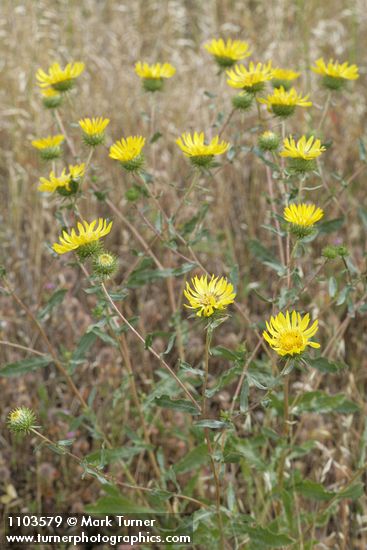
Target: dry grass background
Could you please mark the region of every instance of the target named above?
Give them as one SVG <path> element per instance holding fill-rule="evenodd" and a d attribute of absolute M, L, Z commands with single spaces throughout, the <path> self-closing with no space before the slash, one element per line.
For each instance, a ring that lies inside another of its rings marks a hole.
<path fill-rule="evenodd" d="M 84 116 L 109 116 L 108 144 L 124 135 L 150 134 L 150 97 L 143 93 L 132 66 L 138 60 L 168 60 L 178 69 L 156 102 L 154 128 L 164 136 L 148 149 L 147 167 L 155 176 L 154 188 L 167 212 L 174 210 L 187 182 L 188 167 L 173 141 L 185 130 L 202 130 L 215 135 L 218 111 L 230 112 L 232 93 L 201 45 L 208 39 L 222 35 L 249 40 L 253 50 L 252 60 L 273 60 L 275 65 L 305 70 L 320 54 L 359 63 L 362 75 L 348 94 L 337 96 L 328 114 L 324 128 L 325 138 L 334 140 L 332 149 L 325 155 L 325 172 L 350 177 L 361 165 L 357 140 L 365 136 L 366 92 L 367 6 L 365 0 L 306 1 L 170 0 L 96 1 L 0 1 L 0 177 L 1 255 L 11 284 L 34 312 L 56 287 L 69 288 L 67 298 L 47 325 L 47 333 L 66 357 L 92 321 L 93 298 L 83 292 L 83 279 L 76 269 L 52 258 L 44 243 L 55 240 L 59 230 L 54 220 L 55 201 L 36 192 L 38 177 L 48 173 L 48 167 L 41 165 L 29 141 L 58 131 L 50 113 L 43 111 L 35 81 L 36 69 L 48 67 L 52 61 L 83 60 L 87 66 L 71 102 L 62 109 L 64 121 L 82 153 L 78 129 L 70 125 Z M 269 307 L 252 292 L 255 282 L 260 293 L 271 296 L 276 282 L 274 272 L 266 272 L 249 251 L 248 240 L 256 238 L 276 251 L 275 240 L 259 225 L 270 221 L 264 166 L 246 149 L 217 173 L 215 180 L 207 179 L 196 191 L 196 200 L 210 205 L 204 225 L 209 235 L 195 246 L 199 258 L 210 272 L 228 274 L 233 264 L 239 264 L 239 301 L 255 324 L 269 315 Z M 78 511 L 97 498 L 100 490 L 96 481 L 75 481 L 76 466 L 45 451 L 33 454 L 31 441 L 14 442 L 4 429 L 0 442 L 0 482 L 3 496 L 14 486 L 17 494 L 10 503 L 11 509 L 44 507 Z M 304 420 L 298 441 L 316 438 L 320 447 L 301 464 L 304 471 L 319 480 L 323 475 L 331 484 L 348 479 L 359 454 L 366 415 L 342 416 L 308 414 Z M 126 423 L 135 430 L 130 401 L 125 399 L 126 375 L 117 351 L 101 341 L 75 375 L 78 388 L 87 397 L 92 387 L 98 388 L 94 406 L 100 421 L 109 429 L 115 445 L 122 445 L 120 426 Z M 23 404 L 34 408 L 53 439 L 62 439 L 68 426 L 58 412 L 77 411 L 65 384 L 54 371 L 0 380 L 2 426 L 9 408 Z M 335 178 L 328 176 L 330 185 L 337 190 L 338 201 L 330 200 L 324 187 L 312 199 L 327 204 L 327 219 L 346 216 L 346 223 L 335 233 L 321 237 L 311 245 L 316 267 L 320 262 L 321 247 L 340 239 L 350 248 L 355 265 L 364 273 L 365 229 L 356 211 L 365 204 L 365 175 L 363 171 L 344 192 Z M 320 385 L 333 392 L 343 392 L 363 405 L 367 384 L 366 321 L 357 315 L 330 349 L 329 357 L 344 359 L 351 369 L 333 378 L 325 376 Z M 150 218 L 150 203 L 131 205 L 123 196 L 130 184 L 117 164 L 108 159 L 107 149 L 99 148 L 92 161 L 95 180 L 148 242 L 155 236 L 137 210 Z M 164 280 L 131 292 L 125 308 L 129 316 L 139 315 L 139 327 L 143 333 L 166 329 L 172 314 Z M 323 548 L 366 549 L 362 529 L 367 527 L 367 508 L 363 498 L 358 508 L 341 507 L 331 529 L 322 531 Z M 320 336 L 324 349 L 347 315 L 345 307 L 329 303 L 327 276 L 314 283 L 301 303 L 320 317 Z M 9 296 L 1 297 L 0 339 L 44 351 L 37 332 Z M 152 417 L 152 436 L 156 445 L 162 445 L 168 465 L 178 460 L 187 450 L 187 443 L 177 438 L 175 427 L 183 418 L 166 413 Z M 122 262 L 116 283 L 120 283 L 142 249 L 125 224 L 116 221 L 108 242 Z M 257 341 L 251 326 L 235 313 L 229 323 L 218 331 L 217 342 L 232 349 L 244 342 L 251 351 Z M 255 111 L 246 116 L 235 115 L 222 136 L 242 147 L 250 147 L 256 143 L 256 132 L 246 132 L 257 124 Z M 148 394 L 159 365 L 128 336 L 140 390 Z M 203 351 L 201 336 L 189 331 L 191 321 L 183 323 L 187 361 L 197 365 Z M 313 115 L 317 119 L 325 97 L 316 84 L 316 77 L 309 73 L 296 88 L 311 92 L 315 105 Z M 97 214 L 111 216 L 108 206 L 91 197 L 80 206 L 87 220 Z M 152 248 L 165 267 L 177 267 L 183 261 L 156 242 Z M 76 430 L 75 453 L 86 454 L 96 448 L 86 432 Z M 299 134 L 313 127 L 311 114 L 303 113 L 288 126 Z M 0 354 L 2 364 L 25 357 L 23 351 L 2 344 Z M 218 397 L 216 407 L 227 408 L 231 398 L 231 386 Z M 184 278 L 174 280 L 176 306 L 179 310 Z M 139 461 L 139 476 L 149 484 L 149 470 Z M 196 209 L 196 201 L 182 212 L 182 220 L 189 218 Z M 295 390 L 310 381 L 300 376 L 295 383 Z M 336 532 L 342 531 L 349 541 L 345 547 Z M 163 349 L 165 341 L 155 338 L 155 347 Z M 334 264 L 325 270 L 329 277 L 337 269 Z M 174 350 L 169 357 L 173 365 L 178 355 Z M 217 95 L 213 100 L 204 94 L 205 90 Z M 308 260 L 303 261 L 303 270 L 308 274 Z M 262 420 L 253 414 L 254 426 Z M 228 476 L 236 480 L 233 468 Z"/>

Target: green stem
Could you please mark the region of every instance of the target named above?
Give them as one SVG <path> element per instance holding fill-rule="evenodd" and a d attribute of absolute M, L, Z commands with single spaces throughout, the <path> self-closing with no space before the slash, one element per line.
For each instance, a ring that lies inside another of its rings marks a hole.
<path fill-rule="evenodd" d="M 217 469 L 215 465 L 213 454 L 213 448 L 211 442 L 209 428 L 204 428 L 204 432 L 210 459 L 211 467 L 215 484 L 216 494 L 216 508 L 220 533 L 220 549 L 224 550 L 225 546 L 224 531 L 220 502 L 221 498 L 220 483 Z M 210 346 L 212 335 L 210 328 L 207 328 L 205 344 L 204 369 L 204 378 L 202 396 L 202 418 L 205 419 L 207 412 L 207 401 L 206 392 L 208 383 L 209 371 L 209 360 Z"/>

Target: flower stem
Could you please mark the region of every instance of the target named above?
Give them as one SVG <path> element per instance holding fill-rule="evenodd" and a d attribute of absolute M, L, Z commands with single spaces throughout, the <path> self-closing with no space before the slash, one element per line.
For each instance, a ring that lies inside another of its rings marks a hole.
<path fill-rule="evenodd" d="M 205 427 L 204 432 L 212 471 L 215 484 L 216 496 L 216 508 L 220 533 L 220 546 L 221 550 L 225 548 L 224 530 L 222 517 L 220 500 L 221 498 L 220 482 L 217 469 L 214 460 L 209 428 Z M 204 378 L 202 394 L 202 418 L 205 419 L 207 412 L 207 401 L 206 392 L 208 383 L 209 371 L 209 355 L 212 332 L 210 328 L 207 328 L 205 344 L 204 367 Z"/>

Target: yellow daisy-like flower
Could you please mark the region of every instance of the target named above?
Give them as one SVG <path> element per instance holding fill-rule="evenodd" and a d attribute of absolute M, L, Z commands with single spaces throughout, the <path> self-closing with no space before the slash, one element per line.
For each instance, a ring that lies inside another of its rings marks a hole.
<path fill-rule="evenodd" d="M 266 320 L 266 325 L 267 331 L 263 331 L 263 337 L 274 350 L 281 356 L 292 355 L 290 356 L 301 354 L 309 346 L 313 348 L 320 348 L 319 344 L 310 340 L 318 330 L 318 320 L 315 320 L 309 328 L 310 318 L 308 313 L 302 318 L 300 314 L 295 311 L 291 312 L 287 311 L 285 316 L 282 312 L 274 317 L 271 316 L 269 324 Z"/>
<path fill-rule="evenodd" d="M 248 43 L 244 41 L 228 39 L 226 43 L 222 38 L 219 39 L 214 39 L 204 45 L 204 47 L 209 53 L 213 55 L 216 61 L 220 67 L 224 68 L 233 66 L 238 61 L 251 55 Z"/>
<path fill-rule="evenodd" d="M 48 68 L 48 73 L 40 69 L 37 71 L 36 78 L 40 87 L 45 88 L 51 87 L 55 90 L 61 92 L 67 91 L 74 86 L 76 78 L 85 70 L 85 64 L 81 62 L 68 63 L 63 70 L 57 61 Z"/>
<path fill-rule="evenodd" d="M 284 139 L 283 143 L 284 149 L 280 152 L 280 156 L 289 158 L 290 167 L 296 171 L 303 172 L 315 169 L 315 160 L 327 149 L 321 145 L 321 141 L 312 136 L 307 139 L 304 134 L 296 143 L 292 135 Z"/>
<path fill-rule="evenodd" d="M 323 82 L 324 86 L 332 90 L 338 90 L 349 80 L 355 80 L 359 78 L 358 70 L 358 66 L 354 64 L 350 65 L 348 62 L 340 63 L 331 59 L 326 63 L 323 58 L 319 58 L 315 63 L 315 67 L 311 67 L 312 71 L 323 76 Z"/>
<path fill-rule="evenodd" d="M 94 147 L 104 142 L 105 136 L 105 130 L 111 120 L 106 118 L 100 117 L 95 118 L 86 118 L 79 120 L 79 125 L 83 132 L 83 139 L 86 144 Z"/>
<path fill-rule="evenodd" d="M 266 64 L 250 62 L 248 69 L 242 65 L 236 65 L 233 69 L 225 71 L 229 77 L 227 81 L 228 85 L 234 88 L 241 88 L 249 92 L 254 93 L 260 92 L 264 87 L 266 82 L 272 79 L 273 74 L 271 61 Z"/>
<path fill-rule="evenodd" d="M 130 136 L 126 138 L 121 138 L 121 140 L 114 143 L 110 148 L 109 157 L 120 162 L 125 169 L 129 171 L 138 171 L 142 166 L 144 162 L 144 158 L 142 152 L 145 142 L 145 138 L 141 136 Z"/>
<path fill-rule="evenodd" d="M 184 294 L 190 304 L 185 304 L 185 307 L 196 310 L 196 315 L 200 317 L 210 317 L 218 310 L 223 311 L 229 304 L 233 303 L 236 295 L 232 284 L 228 282 L 226 278 L 223 277 L 219 279 L 213 275 L 209 281 L 207 275 L 199 277 L 196 276 L 191 279 L 192 289 L 187 281 Z"/>
<path fill-rule="evenodd" d="M 282 85 L 280 88 L 275 88 L 272 94 L 268 95 L 267 98 L 257 98 L 258 103 L 266 104 L 269 112 L 273 112 L 276 116 L 283 117 L 287 117 L 294 113 L 296 106 L 305 107 L 312 106 L 312 102 L 308 101 L 309 95 L 303 97 L 297 93 L 294 87 L 287 92 Z"/>
<path fill-rule="evenodd" d="M 107 235 L 111 231 L 112 221 L 109 223 L 104 218 L 99 218 L 97 227 L 96 228 L 97 220 L 92 221 L 90 224 L 84 220 L 82 223 L 78 222 L 77 226 L 79 231 L 79 235 L 77 235 L 75 229 L 72 229 L 70 234 L 65 230 L 59 238 L 60 243 L 55 243 L 52 247 L 56 253 L 60 254 L 60 255 L 74 250 L 78 250 L 78 255 L 83 259 L 96 253 L 100 248 L 99 239 Z"/>
<path fill-rule="evenodd" d="M 60 188 L 64 188 L 68 189 L 70 180 L 69 174 L 66 174 L 66 169 L 63 170 L 60 176 L 56 176 L 54 171 L 51 171 L 49 175 L 49 179 L 42 177 L 40 179 L 40 184 L 37 189 L 41 192 L 45 192 L 52 193 L 56 191 Z"/>
<path fill-rule="evenodd" d="M 142 79 L 144 89 L 147 91 L 152 92 L 158 91 L 162 89 L 164 83 L 163 79 L 167 79 L 172 77 L 176 73 L 176 69 L 172 65 L 168 63 L 158 63 L 151 65 L 145 62 L 143 63 L 140 61 L 135 64 L 135 71 L 138 76 Z"/>
<path fill-rule="evenodd" d="M 31 143 L 36 149 L 40 151 L 41 157 L 47 160 L 51 160 L 59 157 L 61 153 L 60 145 L 64 140 L 64 136 L 60 134 L 54 136 L 50 136 L 36 140 L 33 140 Z"/>
<path fill-rule="evenodd" d="M 40 179 L 40 184 L 38 187 L 38 191 L 52 193 L 56 191 L 63 196 L 67 196 L 76 192 L 78 188 L 79 180 L 84 176 L 85 170 L 85 163 L 78 165 L 69 165 L 69 173 L 66 173 L 66 169 L 63 170 L 60 176 L 56 176 L 54 171 L 50 171 L 49 179 L 42 177 Z"/>
<path fill-rule="evenodd" d="M 204 144 L 205 137 L 203 132 L 199 133 L 195 132 L 193 136 L 187 132 L 182 134 L 182 136 L 175 141 L 183 152 L 185 156 L 189 157 L 191 161 L 195 166 L 208 167 L 212 164 L 213 159 L 215 155 L 220 155 L 226 152 L 230 145 L 226 141 L 219 142 L 219 136 L 214 137 L 208 144 Z"/>
<path fill-rule="evenodd" d="M 296 204 L 293 203 L 286 207 L 285 208 L 283 214 L 285 220 L 291 224 L 291 232 L 295 234 L 299 239 L 309 235 L 313 232 L 313 227 L 319 220 L 323 218 L 324 214 L 323 210 L 313 204 L 304 204 L 306 203 Z"/>
<path fill-rule="evenodd" d="M 284 208 L 284 218 L 287 222 L 304 227 L 308 227 L 312 226 L 317 222 L 324 216 L 324 212 L 321 208 L 317 207 L 313 204 L 307 204 L 304 203 L 300 204 L 292 204 Z"/>
<path fill-rule="evenodd" d="M 281 85 L 286 90 L 290 90 L 293 81 L 300 77 L 301 73 L 292 70 L 280 68 L 274 68 L 273 70 L 272 83 L 273 87 L 278 89 Z"/>

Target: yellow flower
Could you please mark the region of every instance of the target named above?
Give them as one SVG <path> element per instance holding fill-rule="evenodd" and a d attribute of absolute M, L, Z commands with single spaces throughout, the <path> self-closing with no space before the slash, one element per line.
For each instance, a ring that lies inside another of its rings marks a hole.
<path fill-rule="evenodd" d="M 30 143 L 38 150 L 39 150 L 42 157 L 46 160 L 51 160 L 59 157 L 61 153 L 60 145 L 64 140 L 64 136 L 60 134 L 53 136 L 49 136 L 45 138 L 34 140 Z"/>
<path fill-rule="evenodd" d="M 68 174 L 66 174 L 66 169 L 63 169 L 61 175 L 57 177 L 54 171 L 51 171 L 49 175 L 49 179 L 42 177 L 40 179 L 40 184 L 38 187 L 38 191 L 52 193 L 60 188 L 64 188 L 68 189 L 70 178 Z"/>
<path fill-rule="evenodd" d="M 313 136 L 311 136 L 308 140 L 304 134 L 296 143 L 292 136 L 284 139 L 283 143 L 284 149 L 280 152 L 280 156 L 289 158 L 290 167 L 296 171 L 303 172 L 315 169 L 315 159 L 319 157 L 326 149 L 325 147 L 321 145 L 321 141 Z"/>
<path fill-rule="evenodd" d="M 317 222 L 324 216 L 324 212 L 321 208 L 317 207 L 313 204 L 307 204 L 303 203 L 301 204 L 292 204 L 286 207 L 285 207 L 283 215 L 285 220 L 290 223 L 298 226 L 307 227 L 311 227 Z"/>
<path fill-rule="evenodd" d="M 69 173 L 72 179 L 76 180 L 84 176 L 85 170 L 85 164 L 83 163 L 79 165 L 69 165 Z"/>
<path fill-rule="evenodd" d="M 233 303 L 236 295 L 232 284 L 228 282 L 226 278 L 223 277 L 219 279 L 213 275 L 209 281 L 207 275 L 199 277 L 195 276 L 191 281 L 193 288 L 190 287 L 189 283 L 186 283 L 186 290 L 184 290 L 184 294 L 190 304 L 185 304 L 185 307 L 196 310 L 196 315 L 199 316 L 209 317 L 214 314 L 216 310 L 224 310 L 229 304 Z"/>
<path fill-rule="evenodd" d="M 285 317 L 283 313 L 279 313 L 276 317 L 270 317 L 270 323 L 266 322 L 267 332 L 263 331 L 263 337 L 268 343 L 280 356 L 291 355 L 291 356 L 300 354 L 309 346 L 313 348 L 317 348 L 321 347 L 318 343 L 310 341 L 310 338 L 315 335 L 318 329 L 318 322 L 316 319 L 309 328 L 310 317 L 308 313 L 302 318 L 300 314 L 295 311 L 291 312 L 287 311 Z"/>
<path fill-rule="evenodd" d="M 126 138 L 121 138 L 121 140 L 114 143 L 110 148 L 109 157 L 120 162 L 124 168 L 130 171 L 136 171 L 140 169 L 144 161 L 144 158 L 141 152 L 145 143 L 145 138 L 141 136 L 130 136 Z"/>
<path fill-rule="evenodd" d="M 301 73 L 292 70 L 280 68 L 274 68 L 273 71 L 273 79 L 284 80 L 292 81 L 296 79 L 300 76 Z"/>
<path fill-rule="evenodd" d="M 87 145 L 89 145 L 93 147 L 99 144 L 103 143 L 105 136 L 104 132 L 110 121 L 110 119 L 105 119 L 102 117 L 98 117 L 96 118 L 86 118 L 79 120 L 79 125 L 83 132 L 83 139 Z"/>
<path fill-rule="evenodd" d="M 282 85 L 280 88 L 275 88 L 272 94 L 268 95 L 267 99 L 263 98 L 257 98 L 258 103 L 266 104 L 269 112 L 273 112 L 276 116 L 285 117 L 290 116 L 294 111 L 296 106 L 305 107 L 312 106 L 312 102 L 308 101 L 309 95 L 303 97 L 297 93 L 294 87 L 287 92 Z"/>
<path fill-rule="evenodd" d="M 348 62 L 340 63 L 337 61 L 334 62 L 331 58 L 327 64 L 326 64 L 323 58 L 319 58 L 315 63 L 315 67 L 311 67 L 312 71 L 323 76 L 323 84 L 328 88 L 334 90 L 338 90 L 344 85 L 347 80 L 355 80 L 359 78 L 358 70 L 358 66 L 354 64 L 350 66 Z"/>
<path fill-rule="evenodd" d="M 52 193 L 56 191 L 63 196 L 67 196 L 76 192 L 78 187 L 78 180 L 84 176 L 85 170 L 85 165 L 84 163 L 80 165 L 69 165 L 69 173 L 66 173 L 66 169 L 63 169 L 61 175 L 57 177 L 54 171 L 50 171 L 49 179 L 42 177 L 40 179 L 40 184 L 38 187 L 38 191 Z"/>
<path fill-rule="evenodd" d="M 228 149 L 230 145 L 226 141 L 219 142 L 219 136 L 214 137 L 209 144 L 205 144 L 204 141 L 205 137 L 203 132 L 199 133 L 195 132 L 193 138 L 189 132 L 181 134 L 183 135 L 175 141 L 176 142 L 185 155 L 190 158 L 194 165 L 199 166 L 210 166 L 215 155 L 219 155 L 225 153 Z"/>
<path fill-rule="evenodd" d="M 75 229 L 72 229 L 70 235 L 65 230 L 59 238 L 60 243 L 55 243 L 52 247 L 56 253 L 63 254 L 77 249 L 80 257 L 84 258 L 94 254 L 100 249 L 98 240 L 105 236 L 111 231 L 112 221 L 109 223 L 102 218 L 98 218 L 98 226 L 95 228 L 97 220 L 92 221 L 90 224 L 84 220 L 82 223 L 78 222 L 77 226 L 79 231 L 79 235 L 77 235 Z"/>
<path fill-rule="evenodd" d="M 266 64 L 249 62 L 249 69 L 242 65 L 236 65 L 233 69 L 225 71 L 229 78 L 227 81 L 228 85 L 234 88 L 241 88 L 249 92 L 256 93 L 263 89 L 266 81 L 271 80 L 273 74 L 272 72 L 271 61 Z"/>
<path fill-rule="evenodd" d="M 274 68 L 273 71 L 272 80 L 272 84 L 274 88 L 278 88 L 282 85 L 285 90 L 290 90 L 292 84 L 291 84 L 293 80 L 295 80 L 299 77 L 301 73 L 292 70 L 280 68 Z"/>
<path fill-rule="evenodd" d="M 239 40 L 228 39 L 225 43 L 223 39 L 214 39 L 204 45 L 204 47 L 209 53 L 213 55 L 218 64 L 222 67 L 231 67 L 234 63 L 251 55 L 251 51 L 249 51 L 249 46 L 247 42 Z"/>
<path fill-rule="evenodd" d="M 59 63 L 55 63 L 50 66 L 47 73 L 41 69 L 38 70 L 36 76 L 39 87 L 44 88 L 50 87 L 60 92 L 64 92 L 70 89 L 74 84 L 77 77 L 84 71 L 85 67 L 84 63 L 80 62 L 68 63 L 64 69 L 60 67 Z"/>
<path fill-rule="evenodd" d="M 163 79 L 167 79 L 172 77 L 175 74 L 176 70 L 171 64 L 167 63 L 162 64 L 158 63 L 149 66 L 146 62 L 143 63 L 140 61 L 135 64 L 135 71 L 137 75 L 141 78 L 143 82 L 143 86 L 146 91 L 154 92 L 162 89 L 163 85 Z"/>
<path fill-rule="evenodd" d="M 41 89 L 41 93 L 43 102 L 43 104 L 45 107 L 50 109 L 59 107 L 62 102 L 62 95 L 57 91 L 52 88 L 48 88 L 44 89 Z"/>

